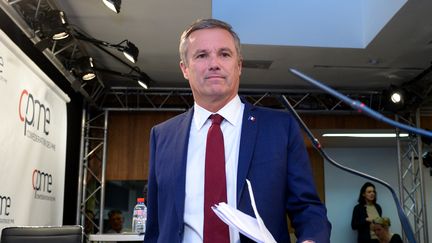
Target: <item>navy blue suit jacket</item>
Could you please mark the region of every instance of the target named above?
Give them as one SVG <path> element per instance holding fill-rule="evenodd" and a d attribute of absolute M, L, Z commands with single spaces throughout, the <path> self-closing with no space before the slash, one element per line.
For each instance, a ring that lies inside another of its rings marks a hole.
<path fill-rule="evenodd" d="M 327 219 L 325 208 L 318 197 L 313 181 L 309 160 L 297 123 L 290 113 L 254 106 L 244 101 L 245 105 L 242 125 L 237 178 L 237 208 L 247 214 L 254 216 L 245 179 L 250 179 L 253 189 L 258 211 L 267 227 L 277 242 L 289 242 L 289 237 L 286 214 L 288 213 L 299 241 L 310 239 L 314 240 L 318 243 L 325 243 L 329 242 L 331 226 Z M 145 243 L 156 242 L 167 243 L 182 242 L 184 223 L 183 218 L 185 198 L 185 178 L 189 133 L 193 115 L 193 108 L 187 112 L 177 116 L 154 127 L 151 132 L 150 143 L 150 160 L 148 192 L 148 215 L 145 239 Z M 242 242 L 248 242 L 246 238 L 242 236 Z"/>

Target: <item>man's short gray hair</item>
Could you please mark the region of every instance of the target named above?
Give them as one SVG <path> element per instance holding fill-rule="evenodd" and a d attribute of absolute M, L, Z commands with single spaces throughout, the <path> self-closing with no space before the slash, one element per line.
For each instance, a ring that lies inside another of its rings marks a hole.
<path fill-rule="evenodd" d="M 182 34 L 180 38 L 179 51 L 180 58 L 183 63 L 187 64 L 187 59 L 186 55 L 189 43 L 188 38 L 193 32 L 198 30 L 205 29 L 211 29 L 218 28 L 226 30 L 231 34 L 234 40 L 236 49 L 240 60 L 242 59 L 241 54 L 240 40 L 237 34 L 233 30 L 231 25 L 225 22 L 215 19 L 198 19 L 187 28 Z"/>

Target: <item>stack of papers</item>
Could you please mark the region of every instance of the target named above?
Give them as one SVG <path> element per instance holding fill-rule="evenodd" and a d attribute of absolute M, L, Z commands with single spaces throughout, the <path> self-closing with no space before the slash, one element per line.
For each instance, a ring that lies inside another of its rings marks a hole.
<path fill-rule="evenodd" d="M 235 228 L 244 235 L 253 240 L 260 243 L 276 243 L 276 242 L 271 234 L 265 226 L 263 220 L 259 215 L 256 206 L 251 184 L 249 180 L 246 180 L 248 187 L 251 202 L 254 212 L 256 219 L 234 208 L 223 202 L 220 203 L 212 207 L 213 210 L 220 219 L 230 226 Z"/>

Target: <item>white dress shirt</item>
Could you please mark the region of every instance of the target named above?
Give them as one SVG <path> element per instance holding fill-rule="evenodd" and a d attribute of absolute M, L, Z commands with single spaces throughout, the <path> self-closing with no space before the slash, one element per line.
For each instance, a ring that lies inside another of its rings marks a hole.
<path fill-rule="evenodd" d="M 205 154 L 207 133 L 211 123 L 209 116 L 213 113 L 204 109 L 195 103 L 194 106 L 194 112 L 190 132 L 187 158 L 186 175 L 184 221 L 185 225 L 184 230 L 183 243 L 195 243 L 203 241 L 204 195 Z M 224 139 L 226 180 L 227 186 L 227 204 L 236 208 L 236 192 L 237 172 L 243 111 L 244 111 L 244 105 L 238 96 L 237 96 L 216 113 L 224 117 L 224 119 L 221 124 L 221 128 Z M 230 227 L 230 243 L 236 243 L 240 242 L 239 233 L 238 231 Z"/>

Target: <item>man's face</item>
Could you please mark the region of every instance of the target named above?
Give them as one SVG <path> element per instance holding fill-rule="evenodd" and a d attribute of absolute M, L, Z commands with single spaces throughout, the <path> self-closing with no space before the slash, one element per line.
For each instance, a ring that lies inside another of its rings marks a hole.
<path fill-rule="evenodd" d="M 238 93 L 239 82 L 241 71 L 241 61 L 239 55 L 236 50 L 234 40 L 230 33 L 223 29 L 216 28 L 212 29 L 205 29 L 194 31 L 189 37 L 189 44 L 187 50 L 185 63 L 181 62 L 180 64 L 184 77 L 188 79 L 196 102 L 203 107 L 213 102 L 222 101 L 226 103 L 232 99 Z"/>
<path fill-rule="evenodd" d="M 117 232 L 120 232 L 122 229 L 123 222 L 123 218 L 121 214 L 115 214 L 110 218 L 110 222 L 111 228 Z"/>

